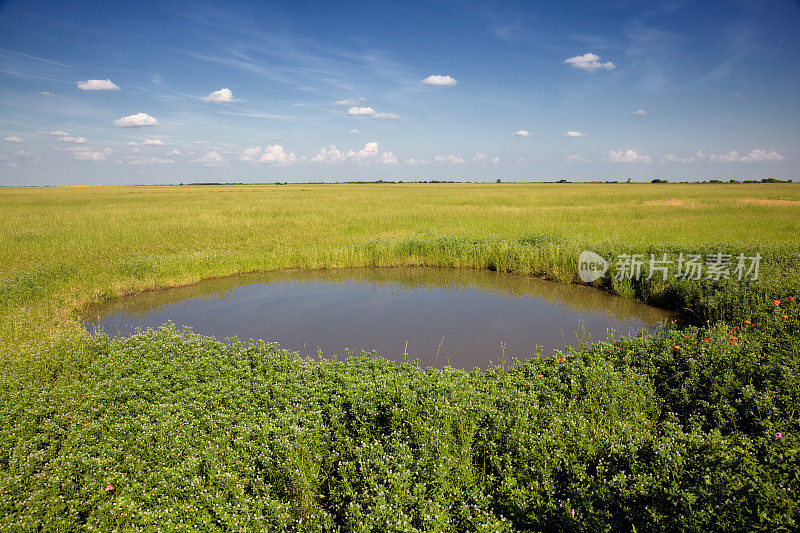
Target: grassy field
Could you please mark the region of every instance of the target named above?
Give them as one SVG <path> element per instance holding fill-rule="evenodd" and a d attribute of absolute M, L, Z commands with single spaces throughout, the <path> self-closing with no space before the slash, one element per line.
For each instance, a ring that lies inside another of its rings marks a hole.
<path fill-rule="evenodd" d="M 60 531 L 82 527 L 134 529 L 163 524 L 166 529 L 325 529 L 428 530 L 589 529 L 637 530 L 797 528 L 800 452 L 796 406 L 800 400 L 800 338 L 794 296 L 800 295 L 800 184 L 693 185 L 631 184 L 373 184 L 346 185 L 0 188 L 0 344 L 2 389 L 0 479 L 1 529 L 28 530 L 43 522 Z M 596 286 L 684 312 L 703 327 L 608 345 L 598 344 L 555 358 L 488 372 L 429 371 L 367 357 L 343 363 L 311 363 L 266 345 L 221 343 L 168 329 L 129 340 L 92 339 L 82 332 L 77 315 L 84 305 L 133 291 L 193 283 L 203 278 L 292 267 L 323 268 L 375 265 L 415 265 L 484 268 L 576 281 L 578 253 L 587 248 L 608 256 L 619 252 L 762 253 L 762 279 L 750 284 L 723 282 L 616 283 L 607 277 Z"/>
<path fill-rule="evenodd" d="M 206 277 L 289 267 L 357 266 L 376 263 L 404 264 L 422 260 L 435 265 L 466 259 L 458 248 L 436 251 L 441 257 L 404 257 L 405 253 L 389 250 L 389 244 L 441 236 L 455 236 L 472 241 L 483 240 L 554 242 L 581 247 L 599 243 L 644 247 L 649 245 L 800 244 L 800 184 L 698 185 L 612 184 L 449 184 L 383 185 L 333 185 L 11 188 L 0 189 L 0 275 L 5 281 L 16 276 L 31 276 L 32 296 L 47 298 L 60 310 L 78 308 L 91 300 L 149 287 L 190 283 Z M 559 258 L 543 258 L 542 269 Z M 564 263 L 574 267 L 572 255 Z"/>

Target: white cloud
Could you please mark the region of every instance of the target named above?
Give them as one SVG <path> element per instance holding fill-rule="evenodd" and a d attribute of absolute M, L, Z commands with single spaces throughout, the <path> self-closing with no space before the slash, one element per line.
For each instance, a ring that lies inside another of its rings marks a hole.
<path fill-rule="evenodd" d="M 175 161 L 171 159 L 167 159 L 153 156 L 149 158 L 142 158 L 131 160 L 130 163 L 132 165 L 141 166 L 157 164 L 166 164 L 175 163 Z"/>
<path fill-rule="evenodd" d="M 346 154 L 347 158 L 358 164 L 397 164 L 398 162 L 396 156 L 391 152 L 380 152 L 377 141 L 366 143 L 364 148 L 356 152 L 351 150 Z"/>
<path fill-rule="evenodd" d="M 257 158 L 259 153 L 261 152 L 262 148 L 261 146 L 257 146 L 251 148 L 245 149 L 240 159 L 242 160 L 249 161 L 253 160 Z"/>
<path fill-rule="evenodd" d="M 14 154 L 19 159 L 29 160 L 33 161 L 40 160 L 41 156 L 37 153 L 30 151 L 19 151 Z"/>
<path fill-rule="evenodd" d="M 91 149 L 87 146 L 76 146 L 72 147 L 67 147 L 66 150 L 72 152 L 78 152 L 91 151 Z M 54 150 L 59 150 L 59 148 L 54 148 Z"/>
<path fill-rule="evenodd" d="M 346 157 L 336 146 L 331 146 L 328 148 L 323 147 L 320 152 L 309 160 L 314 163 L 331 162 L 336 163 L 344 161 Z"/>
<path fill-rule="evenodd" d="M 119 90 L 119 87 L 108 79 L 91 79 L 93 80 L 80 81 L 76 83 L 78 88 L 82 90 L 89 91 Z"/>
<path fill-rule="evenodd" d="M 162 140 L 158 139 L 145 139 L 142 143 L 138 143 L 134 141 L 130 141 L 126 143 L 129 146 L 163 146 L 164 144 Z"/>
<path fill-rule="evenodd" d="M 377 112 L 371 107 L 360 107 L 354 106 L 348 110 L 347 114 L 351 116 L 362 116 L 366 115 L 367 116 L 373 115 Z"/>
<path fill-rule="evenodd" d="M 221 166 L 225 164 L 225 159 L 217 152 L 212 150 L 208 152 L 202 157 L 193 161 L 209 167 L 217 166 Z"/>
<path fill-rule="evenodd" d="M 492 165 L 492 166 L 496 165 L 500 163 L 500 158 L 496 156 L 489 156 L 485 154 L 480 153 L 476 153 L 474 157 L 472 158 L 472 162 L 488 165 Z"/>
<path fill-rule="evenodd" d="M 287 153 L 282 146 L 278 145 L 265 146 L 264 152 L 258 161 L 269 163 L 274 163 L 283 165 L 292 163 L 296 161 L 295 153 L 291 152 Z"/>
<path fill-rule="evenodd" d="M 566 161 L 570 163 L 587 163 L 591 161 L 587 159 L 580 155 L 574 154 L 567 157 Z"/>
<path fill-rule="evenodd" d="M 64 143 L 79 144 L 83 144 L 87 143 L 87 139 L 83 137 L 63 136 L 59 138 L 59 142 Z"/>
<path fill-rule="evenodd" d="M 106 154 L 97 151 L 93 152 L 89 151 L 83 151 L 79 152 L 73 152 L 72 159 L 84 161 L 99 162 L 105 160 Z"/>
<path fill-rule="evenodd" d="M 785 159 L 783 156 L 774 151 L 767 152 L 766 150 L 754 149 L 750 153 L 740 156 L 738 151 L 731 151 L 726 154 L 711 155 L 709 159 L 713 161 L 722 162 L 746 162 L 769 161 L 780 161 Z"/>
<path fill-rule="evenodd" d="M 352 129 L 348 132 L 352 135 L 359 135 L 359 130 L 357 129 Z"/>
<path fill-rule="evenodd" d="M 292 164 L 298 160 L 293 152 L 286 152 L 282 146 L 278 145 L 271 145 L 263 148 L 260 146 L 253 147 L 245 150 L 240 158 L 241 160 L 252 161 L 275 164 L 282 166 Z"/>
<path fill-rule="evenodd" d="M 38 133 L 45 134 L 52 136 L 57 136 L 61 137 L 64 136 L 68 136 L 70 135 L 66 132 L 61 130 L 57 130 L 53 131 L 48 131 L 50 132 L 41 131 Z"/>
<path fill-rule="evenodd" d="M 713 161 L 725 162 L 740 161 L 740 157 L 738 151 L 731 151 L 726 154 L 711 155 L 710 158 Z"/>
<path fill-rule="evenodd" d="M 643 116 L 645 116 L 649 113 L 645 110 L 643 109 L 639 109 L 633 112 L 634 115 Z"/>
<path fill-rule="evenodd" d="M 672 163 L 689 163 L 704 160 L 706 157 L 705 153 L 701 151 L 698 151 L 688 157 L 682 157 L 671 153 L 666 155 L 661 158 L 661 162 Z"/>
<path fill-rule="evenodd" d="M 138 113 L 136 114 L 123 117 L 114 121 L 114 125 L 118 127 L 133 127 L 154 126 L 158 126 L 158 121 L 153 117 L 145 113 Z"/>
<path fill-rule="evenodd" d="M 399 163 L 395 155 L 391 152 L 383 152 L 379 160 L 379 163 L 389 165 L 395 165 Z"/>
<path fill-rule="evenodd" d="M 16 136 L 9 136 L 2 139 L 6 142 L 19 143 L 24 142 L 22 139 Z"/>
<path fill-rule="evenodd" d="M 447 155 L 438 155 L 434 157 L 434 160 L 439 163 L 460 164 L 465 163 L 464 159 L 458 157 L 452 154 Z"/>
<path fill-rule="evenodd" d="M 567 131 L 565 135 L 565 136 L 570 137 L 587 137 L 587 134 L 577 131 Z"/>
<path fill-rule="evenodd" d="M 333 164 L 351 162 L 359 165 L 382 164 L 397 164 L 397 158 L 392 152 L 380 151 L 377 141 L 373 141 L 365 144 L 361 151 L 350 150 L 345 152 L 333 145 L 321 148 L 317 154 L 310 158 L 298 157 L 292 152 L 286 152 L 282 146 L 276 145 L 263 147 L 257 146 L 244 150 L 240 158 L 241 160 L 287 165 L 298 162 L 321 163 L 328 163 Z"/>
<path fill-rule="evenodd" d="M 608 160 L 612 162 L 625 163 L 631 163 L 635 162 L 648 163 L 652 160 L 650 157 L 645 155 L 640 155 L 635 151 L 628 149 L 623 152 L 622 150 L 616 151 L 610 151 L 608 155 Z"/>
<path fill-rule="evenodd" d="M 513 133 L 512 135 L 520 137 L 527 137 L 532 135 L 532 133 L 527 130 L 522 129 Z"/>
<path fill-rule="evenodd" d="M 232 91 L 227 88 L 223 88 L 212 92 L 207 96 L 201 99 L 206 102 L 219 103 L 236 101 L 233 97 Z"/>
<path fill-rule="evenodd" d="M 420 81 L 422 84 L 434 86 L 453 86 L 457 85 L 457 80 L 452 77 L 448 75 L 431 75 Z"/>
<path fill-rule="evenodd" d="M 396 119 L 400 117 L 396 114 L 390 113 L 379 113 L 375 111 L 372 107 L 366 107 L 354 106 L 349 109 L 347 113 L 350 116 L 368 116 L 372 118 L 381 119 Z"/>
<path fill-rule="evenodd" d="M 768 152 L 764 150 L 754 149 L 748 154 L 742 157 L 741 161 L 777 161 L 784 160 L 783 156 L 774 151 Z"/>
<path fill-rule="evenodd" d="M 405 161 L 406 164 L 410 166 L 416 166 L 427 165 L 431 163 L 431 162 L 425 159 L 420 159 L 410 158 Z"/>
<path fill-rule="evenodd" d="M 365 144 L 364 148 L 356 152 L 351 150 L 347 153 L 347 157 L 357 161 L 362 161 L 370 159 L 375 157 L 379 154 L 378 143 L 374 141 Z"/>
<path fill-rule="evenodd" d="M 356 106 L 360 103 L 365 101 L 365 98 L 361 97 L 357 99 L 353 98 L 346 98 L 335 102 L 334 105 L 339 106 Z"/>
<path fill-rule="evenodd" d="M 563 62 L 571 65 L 576 68 L 590 72 L 593 72 L 597 70 L 611 70 L 615 68 L 615 65 L 610 61 L 603 63 L 600 62 L 600 56 L 592 53 L 587 53 L 582 55 L 569 58 Z"/>
<path fill-rule="evenodd" d="M 175 149 L 168 153 L 171 155 L 180 155 L 180 152 L 176 149 Z"/>
<path fill-rule="evenodd" d="M 41 91 L 37 94 L 44 96 L 54 96 L 54 94 L 48 91 Z"/>
<path fill-rule="evenodd" d="M 309 162 L 316 163 L 340 163 L 348 161 L 361 165 L 376 164 L 397 164 L 396 156 L 391 152 L 381 152 L 377 142 L 373 141 L 366 144 L 361 150 L 357 151 L 351 150 L 345 153 L 339 150 L 336 146 L 324 147 L 313 157 L 309 159 Z"/>

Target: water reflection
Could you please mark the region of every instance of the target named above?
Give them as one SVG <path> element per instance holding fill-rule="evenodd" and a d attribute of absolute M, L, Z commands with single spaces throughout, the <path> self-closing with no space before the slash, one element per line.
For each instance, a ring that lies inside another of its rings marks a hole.
<path fill-rule="evenodd" d="M 317 271 L 281 271 L 210 280 L 190 286 L 138 295 L 101 304 L 85 311 L 87 330 L 99 328 L 111 334 L 131 335 L 138 328 L 153 328 L 170 321 L 179 326 L 189 326 L 199 333 L 223 338 L 237 336 L 241 339 L 257 338 L 278 342 L 281 346 L 308 355 L 343 355 L 346 351 L 375 350 L 384 357 L 400 361 L 405 350 L 411 359 L 418 358 L 426 365 L 483 368 L 501 359 L 501 345 L 505 345 L 505 357 L 526 358 L 542 345 L 545 355 L 568 344 L 575 346 L 584 341 L 605 339 L 610 328 L 619 336 L 675 319 L 671 313 L 586 287 L 560 284 L 530 277 L 475 270 L 422 268 L 366 268 Z"/>

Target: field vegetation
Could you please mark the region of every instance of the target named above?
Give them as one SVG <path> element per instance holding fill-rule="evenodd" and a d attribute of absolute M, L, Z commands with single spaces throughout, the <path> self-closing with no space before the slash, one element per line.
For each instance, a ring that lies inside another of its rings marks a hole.
<path fill-rule="evenodd" d="M 794 530 L 798 528 L 800 364 L 800 184 L 497 184 L 420 184 L 38 188 L 0 188 L 0 530 L 257 530 L 261 529 L 397 531 L 626 530 Z M 484 370 L 424 369 L 413 363 L 393 364 L 372 353 L 344 360 L 310 361 L 264 342 L 219 341 L 168 328 L 125 339 L 89 336 L 80 327 L 79 313 L 87 304 L 137 291 L 188 284 L 210 277 L 276 269 L 416 265 L 489 269 L 577 282 L 577 256 L 586 248 L 609 258 L 621 253 L 725 253 L 763 256 L 758 281 L 719 280 L 615 281 L 609 273 L 596 287 L 679 311 L 693 324 L 683 329 L 608 342 Z"/>

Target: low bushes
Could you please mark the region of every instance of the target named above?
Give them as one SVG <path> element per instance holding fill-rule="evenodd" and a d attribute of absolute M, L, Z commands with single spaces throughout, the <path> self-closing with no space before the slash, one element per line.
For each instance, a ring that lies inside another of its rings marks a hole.
<path fill-rule="evenodd" d="M 264 343 L 222 342 L 166 327 L 125 339 L 62 333 L 48 348 L 20 345 L 14 357 L 7 357 L 0 380 L 0 530 L 272 530 L 447 531 L 575 530 L 644 531 L 710 530 L 797 530 L 799 478 L 800 326 L 796 260 L 787 249 L 767 249 L 762 280 L 750 283 L 671 280 L 664 282 L 629 281 L 624 290 L 637 297 L 681 310 L 694 326 L 593 345 L 481 371 L 424 369 L 414 363 L 394 364 L 371 353 L 341 361 L 311 361 Z M 363 252 L 380 264 L 394 262 L 487 268 L 575 279 L 575 246 L 544 236 L 508 243 L 429 237 L 403 242 L 374 241 Z M 30 284 L 23 275 L 3 293 L 8 298 L 21 299 Z M 610 275 L 596 284 L 615 291 Z M 615 250 L 611 245 L 594 249 L 605 256 Z M 37 370 L 25 373 L 25 360 Z"/>

